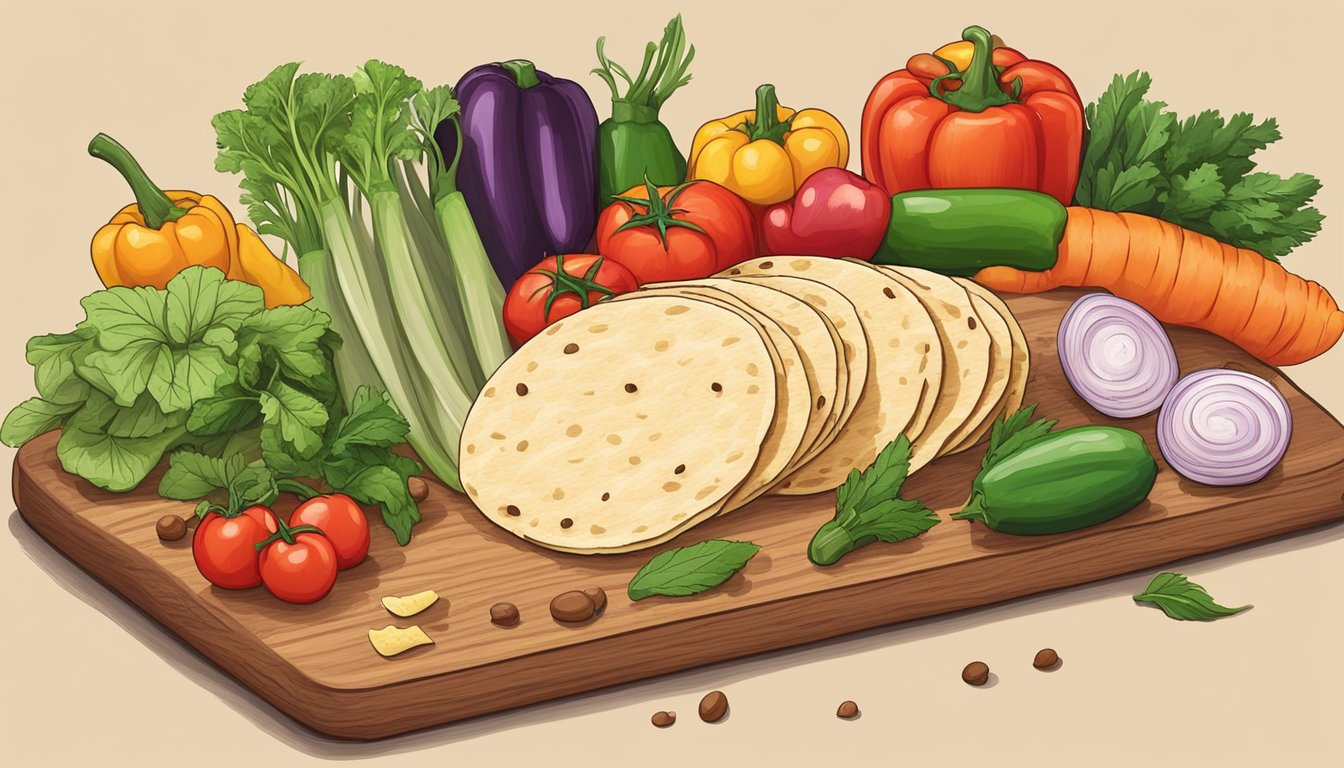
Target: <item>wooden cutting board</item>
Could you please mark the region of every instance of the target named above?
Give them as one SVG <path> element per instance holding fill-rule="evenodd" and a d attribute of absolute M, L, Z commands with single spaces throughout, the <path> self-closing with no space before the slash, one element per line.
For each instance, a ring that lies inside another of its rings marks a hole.
<path fill-rule="evenodd" d="M 157 474 L 134 494 L 111 495 L 60 471 L 53 433 L 26 444 L 15 461 L 14 496 L 24 519 L 58 549 L 288 715 L 322 733 L 352 739 L 378 738 L 695 666 L 1104 578 L 1344 517 L 1344 428 L 1278 371 L 1258 363 L 1230 344 L 1203 332 L 1171 328 L 1183 373 L 1210 367 L 1236 367 L 1267 378 L 1288 398 L 1296 428 L 1285 460 L 1258 484 L 1227 491 L 1183 480 L 1164 464 L 1148 501 L 1112 522 L 1071 534 L 1016 538 L 961 521 L 945 521 L 917 540 L 864 547 L 830 569 L 814 568 L 804 556 L 810 536 L 833 512 L 833 495 L 765 499 L 694 529 L 660 549 L 710 538 L 748 539 L 763 550 L 724 587 L 692 598 L 628 600 L 624 586 L 655 551 L 600 557 L 557 554 L 527 545 L 488 522 L 462 497 L 434 484 L 412 544 L 403 549 L 377 524 L 369 561 L 341 575 L 331 596 L 311 606 L 285 605 L 259 588 L 237 593 L 209 586 L 194 567 L 188 539 L 166 545 L 156 538 L 154 524 L 162 514 L 187 514 L 192 506 L 156 498 Z M 1072 393 L 1058 366 L 1054 335 L 1062 313 L 1081 291 L 1008 298 L 1032 345 L 1033 362 L 1026 402 L 1039 402 L 1038 415 L 1059 419 L 1062 426 L 1114 422 L 1097 414 Z M 982 448 L 937 461 L 911 479 L 902 491 L 947 515 L 964 503 Z M 559 592 L 596 585 L 611 598 L 603 616 L 581 626 L 560 626 L 549 617 L 548 603 Z M 419 623 L 436 643 L 389 660 L 378 656 L 367 641 L 367 629 Z M 441 601 L 410 621 L 391 616 L 378 599 L 433 588 Z M 521 624 L 504 630 L 489 623 L 488 608 L 498 601 L 514 602 L 523 614 Z M 1156 455 L 1155 415 L 1122 423 L 1144 435 Z"/>

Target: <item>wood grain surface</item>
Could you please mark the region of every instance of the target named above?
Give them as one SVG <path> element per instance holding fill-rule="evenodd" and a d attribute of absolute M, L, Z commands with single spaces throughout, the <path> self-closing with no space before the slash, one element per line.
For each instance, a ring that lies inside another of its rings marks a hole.
<path fill-rule="evenodd" d="M 197 573 L 188 539 L 165 544 L 155 536 L 155 521 L 164 514 L 188 514 L 192 506 L 156 497 L 157 474 L 133 494 L 111 495 L 61 471 L 52 434 L 33 440 L 17 454 L 13 493 L 23 518 L 50 543 L 292 718 L 320 732 L 349 739 L 373 739 L 723 660 L 1104 578 L 1344 517 L 1344 428 L 1275 369 L 1264 366 L 1226 342 L 1203 332 L 1170 328 L 1183 373 L 1210 367 L 1235 367 L 1265 377 L 1283 392 L 1292 410 L 1295 430 L 1285 460 L 1258 484 L 1221 490 L 1183 480 L 1164 464 L 1148 501 L 1114 521 L 1075 533 L 1017 538 L 966 522 L 946 521 L 914 541 L 865 547 L 825 570 L 811 565 L 804 554 L 813 531 L 833 515 L 833 495 L 763 499 L 709 522 L 652 551 L 610 556 L 566 555 L 531 547 L 491 524 L 463 498 L 434 483 L 412 545 L 403 548 L 377 523 L 368 561 L 341 575 L 331 595 L 310 607 L 284 604 L 260 589 L 237 592 L 214 588 Z M 1108 422 L 1138 430 L 1156 454 L 1155 415 L 1122 422 L 1102 417 L 1076 397 L 1061 374 L 1055 350 L 1055 330 L 1064 310 L 1082 291 L 1007 298 L 1030 340 L 1033 358 L 1026 401 L 1064 426 Z M 657 551 L 708 538 L 746 539 L 761 545 L 762 552 L 724 587 L 695 597 L 631 602 L 624 593 L 629 577 Z M 935 462 L 909 480 L 902 492 L 947 515 L 963 505 L 983 451 L 981 447 Z M 558 592 L 592 586 L 604 587 L 610 599 L 604 614 L 580 626 L 558 624 L 549 617 L 548 603 Z M 368 644 L 367 629 L 418 623 L 436 643 L 384 660 Z M 442 600 L 413 619 L 398 619 L 380 607 L 380 596 L 408 594 L 435 589 Z M 500 600 L 517 604 L 523 620 L 511 629 L 491 625 L 487 609 Z"/>

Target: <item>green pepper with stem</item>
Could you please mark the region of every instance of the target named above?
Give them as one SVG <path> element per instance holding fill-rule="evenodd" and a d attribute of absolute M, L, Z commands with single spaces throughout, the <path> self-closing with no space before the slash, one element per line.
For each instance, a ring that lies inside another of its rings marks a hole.
<path fill-rule="evenodd" d="M 659 109 L 673 93 L 692 79 L 687 71 L 695 53 L 694 45 L 688 47 L 679 14 L 666 25 L 661 42 L 647 44 L 641 70 L 634 78 L 620 65 L 605 56 L 605 37 L 599 37 L 596 48 L 600 66 L 592 71 L 606 82 L 612 92 L 612 115 L 598 127 L 598 166 L 599 204 L 604 207 L 613 202 L 613 198 L 642 183 L 646 177 L 657 186 L 676 185 L 685 179 L 687 163 L 670 132 L 659 120 Z M 627 90 L 622 95 L 617 77 L 624 81 Z"/>

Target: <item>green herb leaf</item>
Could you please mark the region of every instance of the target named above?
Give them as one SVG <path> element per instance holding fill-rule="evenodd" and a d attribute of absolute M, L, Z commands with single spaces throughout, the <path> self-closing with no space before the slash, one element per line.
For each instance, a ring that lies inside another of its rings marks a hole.
<path fill-rule="evenodd" d="M 1098 100 L 1085 108 L 1090 131 L 1075 199 L 1078 204 L 1113 211 L 1131 211 L 1156 216 L 1238 247 L 1252 249 L 1273 261 L 1318 234 L 1323 217 L 1318 210 L 1307 206 L 1321 186 L 1316 178 L 1300 173 L 1286 179 L 1273 174 L 1255 173 L 1254 154 L 1282 137 L 1273 118 L 1257 123 L 1252 115 L 1240 112 L 1226 119 L 1212 109 L 1179 121 L 1163 102 L 1145 100 L 1151 81 L 1147 73 L 1135 72 L 1126 77 L 1117 76 Z"/>
<path fill-rule="evenodd" d="M 0 426 L 0 442 L 12 447 L 18 447 L 35 437 L 60 427 L 68 415 L 78 409 L 83 404 L 79 403 L 58 404 L 39 398 L 30 398 L 9 412 Z"/>
<path fill-rule="evenodd" d="M 148 393 L 144 393 L 128 408 L 120 408 L 107 424 L 106 431 L 111 437 L 126 438 L 152 437 L 170 429 L 178 429 L 184 426 L 188 419 L 186 411 L 177 411 L 170 414 L 163 413 L 155 399 Z"/>
<path fill-rule="evenodd" d="M 1047 435 L 1057 423 L 1057 420 L 1042 420 L 1031 421 L 1037 405 L 1033 404 L 1019 410 L 1010 416 L 1001 415 L 993 424 L 988 447 L 982 462 L 982 471 L 986 469 L 1033 442 Z"/>
<path fill-rule="evenodd" d="M 30 339 L 26 348 L 26 359 L 34 367 L 35 385 L 40 396 L 53 403 L 81 403 L 87 396 L 89 384 L 77 376 L 75 362 L 76 356 L 89 350 L 92 334 L 86 330 L 77 330 L 70 333 L 39 336 Z"/>
<path fill-rule="evenodd" d="M 665 551 L 657 555 L 638 571 L 628 585 L 628 595 L 634 602 L 655 595 L 674 596 L 688 596 L 703 592 L 723 584 L 742 568 L 759 550 L 758 546 L 748 542 L 721 540 L 708 540 L 689 546 Z"/>
<path fill-rule="evenodd" d="M 808 545 L 808 558 L 816 565 L 832 565 L 854 550 L 877 541 L 897 542 L 923 534 L 939 522 L 937 515 L 919 502 L 900 499 L 898 494 L 908 472 L 911 447 L 907 437 L 901 435 L 881 451 L 870 467 L 862 472 L 852 469 L 845 482 L 837 489 L 835 517 L 821 526 Z"/>
<path fill-rule="evenodd" d="M 388 447 L 404 443 L 409 432 L 409 425 L 397 410 L 386 393 L 363 385 L 355 391 L 349 409 L 349 413 L 341 420 L 331 447 L 332 453 L 340 453 L 353 445 Z"/>
<path fill-rule="evenodd" d="M 187 421 L 187 427 L 193 435 L 205 437 L 236 432 L 250 425 L 262 415 L 258 396 L 231 388 L 230 390 L 214 397 L 205 399 L 195 404 Z"/>
<path fill-rule="evenodd" d="M 1135 602 L 1153 604 L 1160 608 L 1168 617 L 1179 620 L 1190 620 L 1207 621 L 1239 613 L 1253 607 L 1249 604 L 1234 609 L 1217 604 L 1202 586 L 1188 581 L 1181 573 L 1165 572 L 1155 577 L 1143 592 L 1133 597 Z"/>
<path fill-rule="evenodd" d="M 162 497 L 179 500 L 197 500 L 217 490 L 227 490 L 233 480 L 243 469 L 245 465 L 241 457 L 233 456 L 226 459 L 180 449 L 169 456 L 169 465 L 160 482 L 158 492 Z"/>
<path fill-rule="evenodd" d="M 367 468 L 355 475 L 347 482 L 336 487 L 337 492 L 347 494 L 362 504 L 379 506 L 384 521 L 393 532 L 399 544 L 404 545 L 410 542 L 412 528 L 421 518 L 417 505 L 410 495 L 407 484 L 408 475 L 388 465 L 375 465 Z"/>
<path fill-rule="evenodd" d="M 276 428 L 281 440 L 289 445 L 300 458 L 312 458 L 323 446 L 323 437 L 320 430 L 327 424 L 329 414 L 320 401 L 282 382 L 276 382 L 266 391 L 260 394 L 260 404 L 265 425 Z"/>
<path fill-rule="evenodd" d="M 900 435 L 880 452 L 870 467 L 861 473 L 856 467 L 851 470 L 846 480 L 837 490 L 836 509 L 863 509 L 896 497 L 905 479 L 909 468 L 911 448 L 909 441 L 904 435 Z"/>
<path fill-rule="evenodd" d="M 82 477 L 95 485 L 114 492 L 125 492 L 134 489 L 158 463 L 164 452 L 185 434 L 185 428 L 166 429 L 156 436 L 136 438 L 118 438 L 107 433 L 106 427 L 116 410 L 110 400 L 103 400 L 112 407 L 90 400 L 67 421 L 57 446 L 57 454 L 65 471 Z"/>

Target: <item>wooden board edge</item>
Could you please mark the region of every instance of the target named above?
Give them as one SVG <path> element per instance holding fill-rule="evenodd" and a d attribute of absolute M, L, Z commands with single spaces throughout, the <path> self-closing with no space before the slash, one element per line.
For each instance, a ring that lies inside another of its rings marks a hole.
<path fill-rule="evenodd" d="M 167 602 L 134 576 L 149 557 L 124 544 L 91 543 L 97 530 L 76 515 L 66 515 L 47 491 L 26 473 L 16 457 L 13 486 L 21 517 L 41 536 L 95 578 L 117 592 L 286 715 L 319 733 L 342 739 L 372 740 L 722 661 L 822 640 L 858 631 L 989 604 L 1110 577 L 1344 518 L 1344 499 L 1319 501 L 1288 516 L 1267 515 L 1261 506 L 1247 502 L 1165 520 L 1163 537 L 1154 538 L 1146 525 L 1107 529 L 1044 549 L 1002 553 L 960 564 L 954 591 L 949 591 L 940 568 L 770 602 L 637 630 L 496 663 L 375 688 L 336 689 L 310 679 L 245 630 L 223 613 L 173 610 L 170 606 L 194 599 L 183 586 Z M 537 689 L 541 670 L 558 665 L 573 672 L 547 688 Z M 658 656 L 633 654 L 621 644 L 637 633 L 648 647 L 659 648 Z M 1299 478 L 1322 483 L 1338 476 L 1344 465 L 1335 464 Z M 377 719 L 350 719 L 356 709 L 386 713 Z M 1126 558 L 1108 562 L 1095 556 L 1103 551 L 1126 552 Z M 827 614 L 816 619 L 815 598 L 825 594 Z M 1207 513 L 1223 517 L 1217 529 L 1203 527 Z M 927 600 L 910 601 L 909 595 L 930 595 Z"/>

